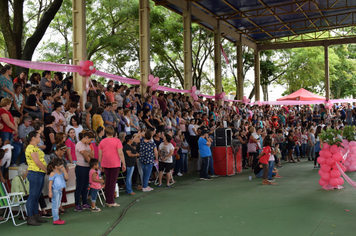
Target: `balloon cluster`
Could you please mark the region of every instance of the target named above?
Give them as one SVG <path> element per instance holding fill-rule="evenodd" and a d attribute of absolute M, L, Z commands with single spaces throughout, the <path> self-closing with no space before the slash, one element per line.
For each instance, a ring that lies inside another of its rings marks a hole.
<path fill-rule="evenodd" d="M 79 66 L 82 67 L 80 71 L 78 72 L 81 76 L 85 76 L 90 77 L 94 72 L 95 74 L 96 70 L 92 61 L 86 60 L 88 61 L 80 61 Z"/>
<path fill-rule="evenodd" d="M 330 108 L 331 110 L 334 104 L 329 100 L 326 100 L 324 104 L 325 104 L 325 108 L 330 110 Z"/>
<path fill-rule="evenodd" d="M 321 167 L 319 171 L 319 175 L 321 176 L 321 180 L 320 178 L 319 183 L 324 189 L 332 189 L 337 188 L 344 183 L 344 179 L 341 176 L 341 174 L 336 165 L 344 161 L 343 156 L 341 152 L 341 148 L 340 148 L 336 145 L 334 145 L 330 146 L 329 144 L 325 143 L 324 142 L 322 150 L 319 152 L 319 156 L 317 160 Z M 344 166 L 340 165 L 342 170 L 345 171 L 346 169 Z"/>
<path fill-rule="evenodd" d="M 154 77 L 153 75 L 149 75 L 148 79 L 149 81 L 147 82 L 147 86 L 150 86 L 152 90 L 153 91 L 157 90 L 157 89 L 159 85 L 159 77 Z"/>
<path fill-rule="evenodd" d="M 191 90 L 191 94 L 190 92 L 192 98 L 194 99 L 192 100 L 196 100 L 194 101 L 198 100 L 198 96 L 200 93 L 199 89 L 198 91 L 196 87 L 197 86 L 193 86 Z"/>
<path fill-rule="evenodd" d="M 341 150 L 343 154 L 346 154 L 347 152 L 347 156 L 344 165 L 347 171 L 353 172 L 356 171 L 356 143 L 355 141 L 347 142 L 349 141 L 345 139 L 341 142 L 343 142 L 344 149 Z"/>
<path fill-rule="evenodd" d="M 220 100 L 224 100 L 225 98 L 226 93 L 224 92 L 220 93 L 222 94 L 218 94 L 214 97 L 216 97 L 216 99 Z"/>

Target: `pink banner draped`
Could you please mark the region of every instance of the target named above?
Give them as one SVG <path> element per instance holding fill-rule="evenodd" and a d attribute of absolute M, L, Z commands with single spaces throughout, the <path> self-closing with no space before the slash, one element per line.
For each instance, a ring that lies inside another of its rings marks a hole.
<path fill-rule="evenodd" d="M 336 165 L 341 174 L 349 184 L 355 188 L 356 188 L 356 182 L 354 181 L 345 174 L 345 171 L 344 173 L 340 166 L 340 163 L 336 162 Z"/>
<path fill-rule="evenodd" d="M 81 71 L 82 67 L 75 65 L 60 64 L 49 62 L 42 62 L 28 61 L 6 58 L 0 58 L 0 62 L 3 62 L 25 68 L 29 68 L 39 70 L 44 70 L 66 72 L 72 72 L 72 73 Z M 297 105 L 320 104 L 324 104 L 327 102 L 323 100 L 307 101 L 288 100 L 284 101 L 271 101 L 259 102 L 263 105 Z M 135 85 L 139 85 L 140 81 L 132 78 L 128 78 L 99 71 L 97 71 L 93 74 L 103 77 L 124 83 L 129 84 Z M 158 86 L 158 90 L 170 92 L 183 93 L 190 93 L 192 90 L 182 90 L 173 88 L 169 88 L 164 86 Z M 343 103 L 356 102 L 356 99 L 342 99 L 338 100 L 329 100 L 333 103 Z M 198 94 L 200 96 L 211 99 L 215 99 L 214 95 Z M 242 100 L 235 100 L 225 99 L 225 101 L 232 102 L 242 102 Z M 249 103 L 250 105 L 254 105 L 254 103 Z"/>

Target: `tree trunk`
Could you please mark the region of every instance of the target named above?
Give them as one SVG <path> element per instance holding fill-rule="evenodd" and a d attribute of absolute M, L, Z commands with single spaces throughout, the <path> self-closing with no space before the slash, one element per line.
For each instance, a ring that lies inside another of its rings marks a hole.
<path fill-rule="evenodd" d="M 268 85 L 261 85 L 263 93 L 263 97 L 264 101 L 268 101 Z"/>
<path fill-rule="evenodd" d="M 255 87 L 253 87 L 252 92 L 251 90 L 250 94 L 248 98 L 251 100 L 255 95 Z"/>

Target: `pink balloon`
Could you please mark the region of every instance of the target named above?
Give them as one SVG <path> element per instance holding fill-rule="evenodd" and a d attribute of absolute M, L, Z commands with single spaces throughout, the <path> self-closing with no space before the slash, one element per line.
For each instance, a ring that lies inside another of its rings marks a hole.
<path fill-rule="evenodd" d="M 319 155 L 324 157 L 327 158 L 328 158 L 332 157 L 332 153 L 328 150 L 323 150 L 318 153 L 320 154 L 320 152 L 322 152 L 322 155 Z"/>
<path fill-rule="evenodd" d="M 323 148 L 321 149 L 325 150 L 329 150 L 330 149 L 330 145 L 326 143 L 323 143 Z"/>
<path fill-rule="evenodd" d="M 159 81 L 159 77 L 155 77 L 152 82 L 155 84 L 157 84 Z"/>
<path fill-rule="evenodd" d="M 155 78 L 154 77 L 153 75 L 149 75 L 148 78 L 149 81 L 151 81 Z"/>
<path fill-rule="evenodd" d="M 329 173 L 324 173 L 321 177 L 321 179 L 326 180 L 324 181 L 329 181 L 331 177 Z"/>
<path fill-rule="evenodd" d="M 349 167 L 350 165 L 350 164 L 347 160 L 344 164 L 345 167 Z"/>
<path fill-rule="evenodd" d="M 337 179 L 338 181 L 338 185 L 343 185 L 344 183 L 344 179 L 342 177 L 338 177 Z"/>
<path fill-rule="evenodd" d="M 349 168 L 350 171 L 356 171 L 356 166 L 354 165 L 350 165 Z"/>
<path fill-rule="evenodd" d="M 333 166 L 335 164 L 335 160 L 333 158 L 329 158 L 326 160 L 326 164 L 330 166 Z"/>
<path fill-rule="evenodd" d="M 96 72 L 97 71 L 95 67 L 92 71 L 93 74 L 96 73 Z"/>
<path fill-rule="evenodd" d="M 147 86 L 152 86 L 153 85 L 151 81 L 148 81 L 147 84 Z"/>
<path fill-rule="evenodd" d="M 322 164 L 320 169 L 324 172 L 329 173 L 331 169 L 331 166 L 330 166 L 326 164 L 323 165 Z"/>
<path fill-rule="evenodd" d="M 352 148 L 350 150 L 349 148 L 349 152 L 352 154 L 355 154 L 355 150 L 356 149 Z"/>
<path fill-rule="evenodd" d="M 81 70 L 78 72 L 80 76 L 85 76 L 85 71 Z"/>
<path fill-rule="evenodd" d="M 333 179 L 334 178 L 340 177 L 341 174 L 340 171 L 333 169 L 335 170 L 331 170 L 330 175 Z"/>
<path fill-rule="evenodd" d="M 86 60 L 84 64 L 84 66 L 90 68 L 88 67 L 92 65 L 91 64 L 89 60 Z"/>
<path fill-rule="evenodd" d="M 356 146 L 356 142 L 355 141 L 351 141 L 349 144 L 349 146 L 354 147 Z"/>
<path fill-rule="evenodd" d="M 93 61 L 89 61 L 89 66 L 93 66 L 94 65 Z"/>
<path fill-rule="evenodd" d="M 346 167 L 342 166 L 341 167 L 342 171 L 345 172 L 346 171 Z"/>
<path fill-rule="evenodd" d="M 343 159 L 343 155 L 340 153 L 337 153 L 333 154 L 332 158 L 336 161 L 341 161 Z"/>
<path fill-rule="evenodd" d="M 88 71 L 84 74 L 87 76 L 91 76 L 92 72 L 90 71 Z"/>
<path fill-rule="evenodd" d="M 319 158 L 318 156 L 317 162 L 320 164 L 325 164 L 326 162 L 326 158 L 321 156 Z"/>
<path fill-rule="evenodd" d="M 318 172 L 318 173 L 320 176 L 324 173 L 326 172 L 324 172 L 320 169 Z"/>
<path fill-rule="evenodd" d="M 348 159 L 347 157 L 347 161 L 351 163 L 355 160 L 353 157 L 349 157 Z"/>
<path fill-rule="evenodd" d="M 82 60 L 82 61 L 79 62 L 79 66 L 82 67 L 83 67 L 85 63 L 86 62 Z"/>
<path fill-rule="evenodd" d="M 339 185 L 338 184 L 338 178 L 331 178 L 329 181 L 330 185 L 335 186 Z"/>
<path fill-rule="evenodd" d="M 338 147 L 336 145 L 332 145 L 330 149 L 331 153 L 333 153 L 333 154 L 338 152 Z"/>
<path fill-rule="evenodd" d="M 158 84 L 154 84 L 154 86 L 153 84 L 151 88 L 152 90 L 153 91 L 157 90 L 158 86 Z"/>
<path fill-rule="evenodd" d="M 89 71 L 89 66 L 85 65 L 84 65 L 82 69 L 82 70 L 86 72 Z"/>
<path fill-rule="evenodd" d="M 328 183 L 329 182 L 322 179 L 319 180 L 319 185 L 324 186 L 326 186 Z"/>

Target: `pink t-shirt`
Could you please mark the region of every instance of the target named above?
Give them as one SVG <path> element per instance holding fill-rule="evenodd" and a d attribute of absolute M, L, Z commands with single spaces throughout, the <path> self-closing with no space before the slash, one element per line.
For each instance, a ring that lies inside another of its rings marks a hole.
<path fill-rule="evenodd" d="M 123 148 L 121 141 L 117 138 L 105 138 L 100 142 L 99 146 L 99 150 L 102 150 L 102 157 L 101 166 L 105 168 L 114 168 L 121 167 L 121 163 L 120 158 L 118 154 L 118 149 Z"/>
<path fill-rule="evenodd" d="M 100 179 L 99 175 L 95 169 L 90 169 L 89 176 L 89 180 L 90 188 L 97 189 L 101 189 L 101 184 L 102 183 L 93 181 L 93 173 L 97 173 L 96 178 L 97 180 L 101 180 Z"/>
<path fill-rule="evenodd" d="M 65 143 L 65 146 L 66 144 L 67 148 L 70 148 L 71 155 L 72 157 L 72 161 L 77 161 L 75 150 L 75 143 L 69 138 L 68 138 Z M 66 159 L 69 160 L 68 156 L 66 154 Z"/>
<path fill-rule="evenodd" d="M 91 167 L 90 166 L 88 162 L 87 163 L 84 157 L 80 152 L 85 150 L 90 151 L 91 151 L 90 146 L 85 144 L 80 141 L 76 144 L 75 150 L 76 152 L 77 162 L 77 166 L 87 167 Z"/>

